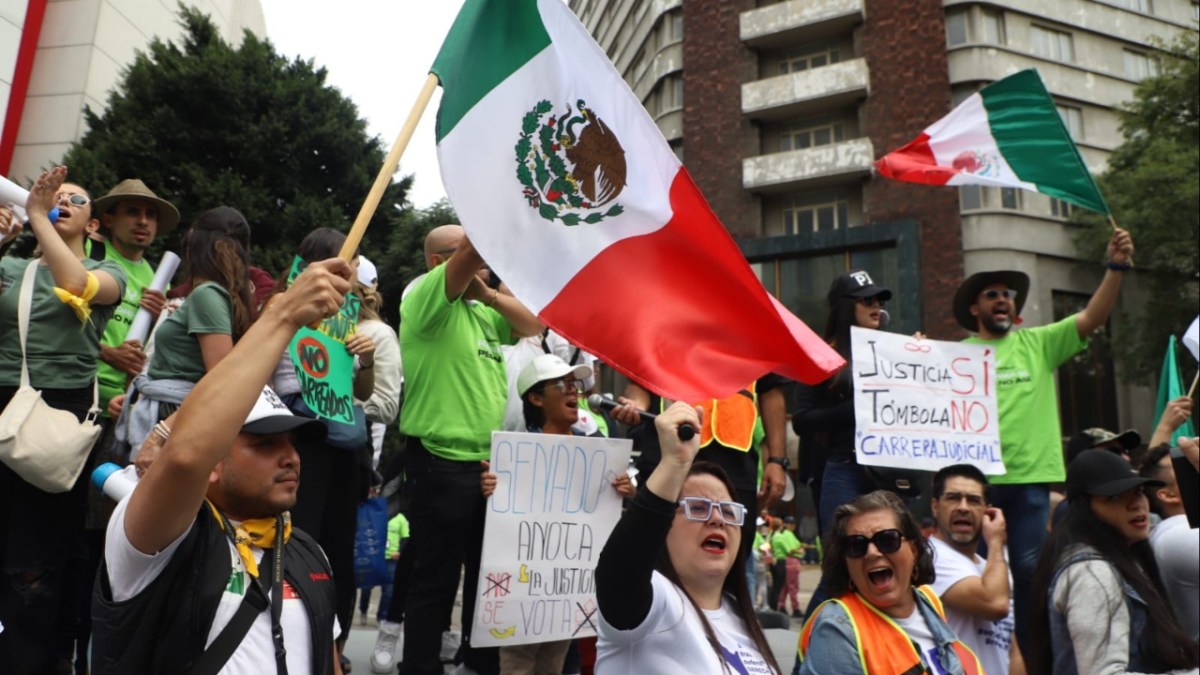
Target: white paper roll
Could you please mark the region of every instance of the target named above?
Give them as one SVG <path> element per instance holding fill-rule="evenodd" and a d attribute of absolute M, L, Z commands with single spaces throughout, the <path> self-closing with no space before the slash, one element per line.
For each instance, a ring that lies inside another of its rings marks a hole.
<path fill-rule="evenodd" d="M 163 291 L 177 270 L 180 262 L 179 256 L 172 252 L 168 251 L 164 255 L 148 288 L 159 291 Z M 130 340 L 136 340 L 144 344 L 154 317 L 144 308 L 139 308 L 125 339 Z"/>

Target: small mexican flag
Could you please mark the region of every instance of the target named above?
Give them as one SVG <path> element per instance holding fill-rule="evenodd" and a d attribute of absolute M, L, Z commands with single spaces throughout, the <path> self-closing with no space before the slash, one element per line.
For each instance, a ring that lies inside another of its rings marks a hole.
<path fill-rule="evenodd" d="M 1027 69 L 993 83 L 966 99 L 948 115 L 929 127 L 913 141 L 877 160 L 875 165 L 879 174 L 896 180 L 935 185 L 977 185 L 1019 188 L 1036 191 L 1106 215 L 1111 212 L 1082 159 L 1036 69 Z"/>
<path fill-rule="evenodd" d="M 768 293 L 637 99 L 600 48 L 562 0 L 466 0 L 431 69 L 444 88 L 437 120 L 438 151 L 445 190 L 477 250 L 525 304 L 554 330 L 653 391 L 675 399 L 693 401 L 728 396 L 769 371 L 811 384 L 824 380 L 845 361 Z"/>

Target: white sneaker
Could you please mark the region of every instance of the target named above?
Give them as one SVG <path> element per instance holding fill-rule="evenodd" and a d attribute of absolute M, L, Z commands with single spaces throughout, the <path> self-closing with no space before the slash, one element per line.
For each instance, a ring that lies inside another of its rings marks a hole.
<path fill-rule="evenodd" d="M 443 633 L 442 638 L 442 645 L 440 655 L 442 663 L 450 663 L 454 661 L 460 646 L 461 638 L 461 634 L 457 631 L 450 630 Z"/>
<path fill-rule="evenodd" d="M 403 644 L 402 624 L 388 621 L 380 621 L 376 644 L 370 660 L 370 665 L 372 672 L 382 675 L 393 672 L 398 662 L 397 653 L 402 654 Z"/>

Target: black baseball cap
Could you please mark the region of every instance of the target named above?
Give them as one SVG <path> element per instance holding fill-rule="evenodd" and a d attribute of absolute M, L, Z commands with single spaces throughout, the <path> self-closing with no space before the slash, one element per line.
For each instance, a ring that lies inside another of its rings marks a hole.
<path fill-rule="evenodd" d="M 1067 469 L 1067 494 L 1069 499 L 1090 495 L 1101 496 L 1115 496 L 1134 488 L 1145 485 L 1160 487 L 1165 486 L 1165 482 L 1139 476 L 1128 462 L 1115 453 L 1102 449 L 1088 449 L 1081 452 L 1070 464 Z"/>
<path fill-rule="evenodd" d="M 871 277 L 866 271 L 858 270 L 840 274 L 833 281 L 828 293 L 828 301 L 831 306 L 839 299 L 844 297 L 861 298 L 868 298 L 877 297 L 882 301 L 887 301 L 891 299 L 892 293 L 889 289 L 875 285 Z"/>

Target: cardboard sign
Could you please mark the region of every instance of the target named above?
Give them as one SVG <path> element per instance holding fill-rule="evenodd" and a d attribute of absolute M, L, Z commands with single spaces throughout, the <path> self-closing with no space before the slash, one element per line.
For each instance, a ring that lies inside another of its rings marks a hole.
<path fill-rule="evenodd" d="M 1001 453 L 995 386 L 995 352 L 985 345 L 917 339 L 897 334 L 852 327 L 851 337 L 856 427 L 855 450 L 859 464 L 932 471 L 954 464 L 973 464 L 986 474 L 1005 474 Z"/>
<path fill-rule="evenodd" d="M 353 397 L 354 358 L 345 347 L 346 340 L 356 332 L 358 317 L 361 301 L 356 295 L 347 295 L 338 313 L 324 320 L 314 329 L 307 327 L 300 328 L 289 344 L 287 352 L 292 361 L 299 382 L 304 403 L 320 418 L 347 424 L 354 424 Z M 308 264 L 296 255 L 288 279 L 289 286 Z"/>
<path fill-rule="evenodd" d="M 482 557 L 471 640 L 475 647 L 505 646 L 564 640 L 595 635 L 599 616 L 595 596 L 594 570 L 602 548 L 621 515 L 621 499 L 611 482 L 627 469 L 631 450 L 631 440 L 543 434 L 495 432 L 492 438 L 491 470 L 498 475 L 497 488 L 488 501 Z"/>

